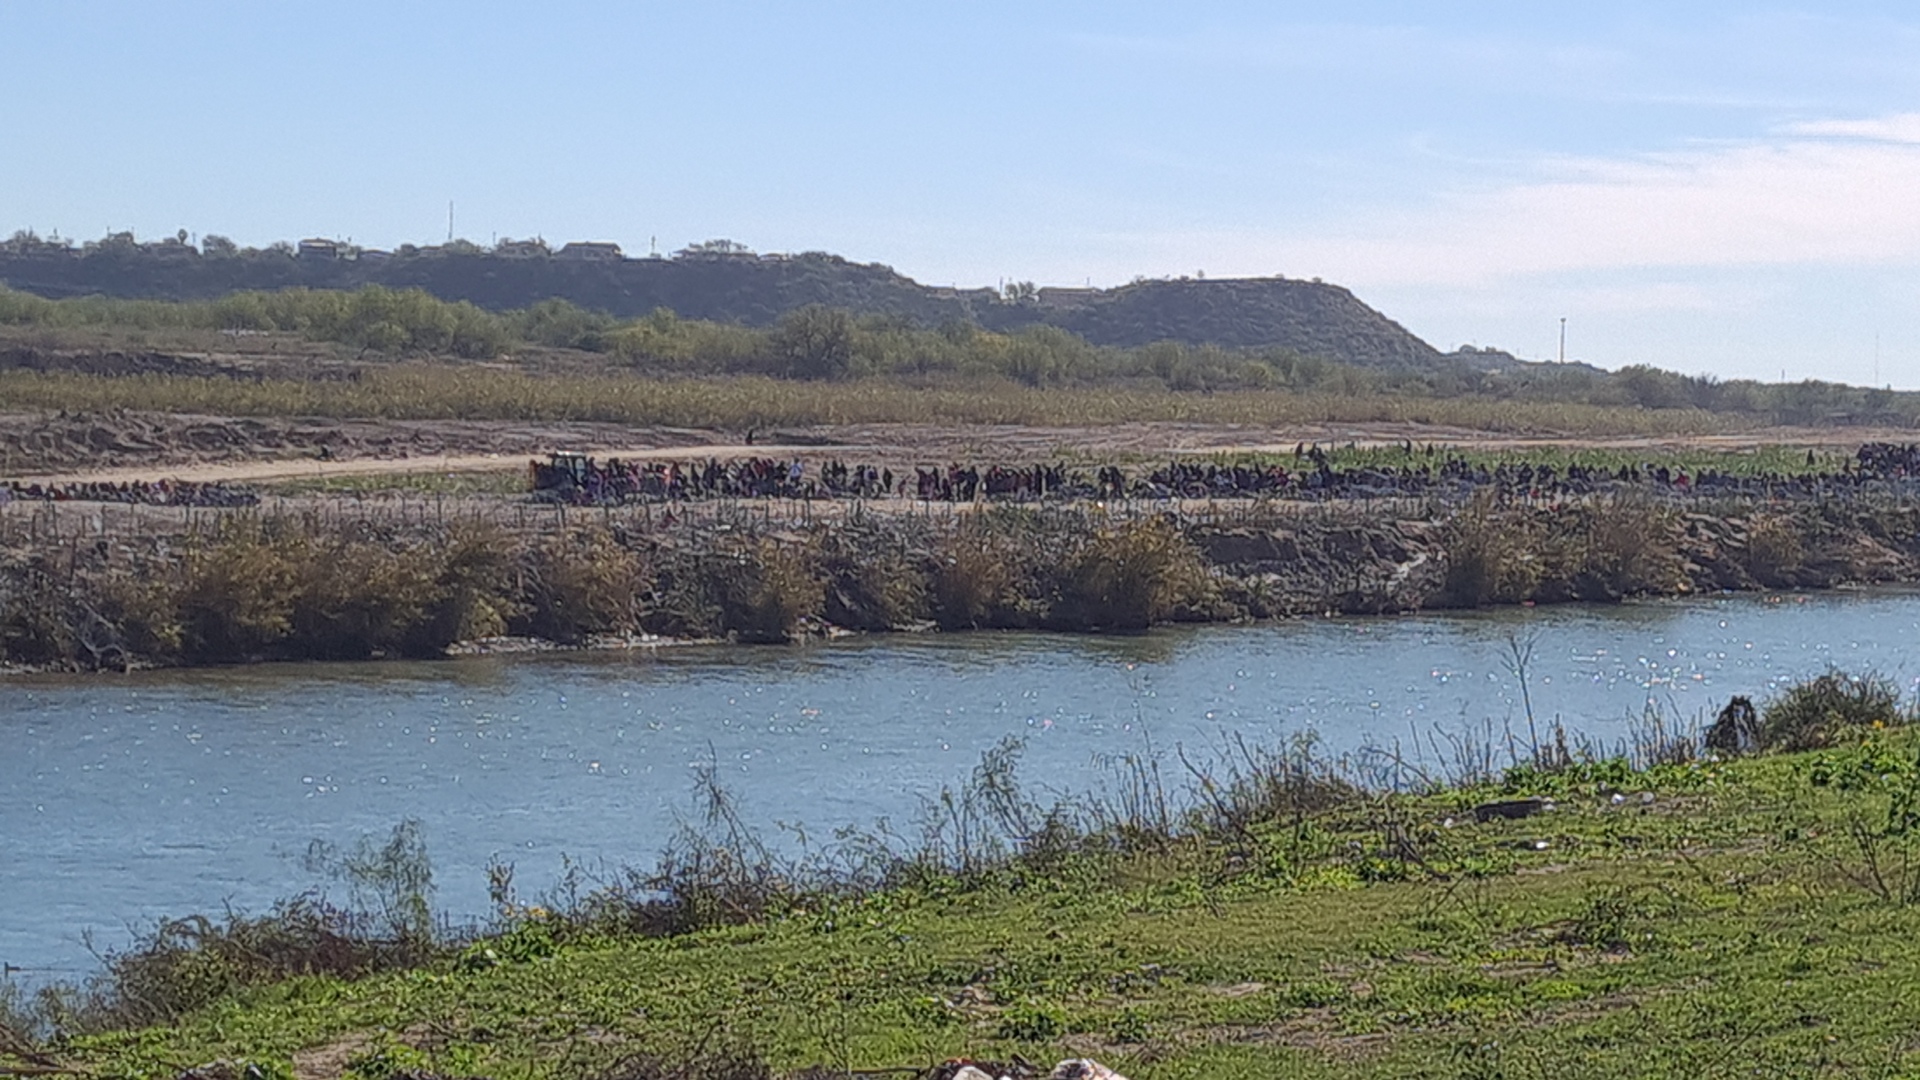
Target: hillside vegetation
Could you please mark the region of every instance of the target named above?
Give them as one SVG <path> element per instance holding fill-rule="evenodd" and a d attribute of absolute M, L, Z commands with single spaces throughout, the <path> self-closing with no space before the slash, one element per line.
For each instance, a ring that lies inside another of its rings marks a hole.
<path fill-rule="evenodd" d="M 425 249 L 407 246 L 394 253 L 328 248 L 325 256 L 297 255 L 289 245 L 242 250 L 215 236 L 198 248 L 179 239 L 142 245 L 125 233 L 77 248 L 21 232 L 0 247 L 0 284 L 50 298 L 100 295 L 127 299 L 212 300 L 237 292 L 309 288 L 349 290 L 369 285 L 412 290 L 497 311 L 524 308 L 555 298 L 619 318 L 633 318 L 666 308 L 686 318 L 765 328 L 798 309 L 816 304 L 932 328 L 957 323 L 1002 333 L 1053 325 L 1098 346 L 1133 347 L 1163 340 L 1235 348 L 1277 348 L 1328 361 L 1371 367 L 1424 367 L 1441 359 L 1436 350 L 1338 286 L 1282 278 L 1142 281 L 1115 289 L 1040 289 L 1022 282 L 997 290 L 924 286 L 879 263 L 863 264 L 821 252 L 760 256 L 726 241 L 709 242 L 669 258 L 565 258 L 538 242 L 504 242 L 490 251 L 462 241 Z"/>
<path fill-rule="evenodd" d="M 612 387 L 599 405 L 592 386 L 612 376 L 640 383 L 728 378 L 738 386 L 694 390 L 700 396 L 754 397 L 726 410 L 738 422 L 829 422 L 819 407 L 795 410 L 793 380 L 835 385 L 816 394 L 845 419 L 1068 423 L 1151 418 L 1240 423 L 1324 420 L 1407 420 L 1517 431 L 1651 433 L 1781 424 L 1910 425 L 1920 420 L 1920 395 L 1813 381 L 1779 384 L 1691 377 L 1640 366 L 1609 373 L 1581 365 L 1517 365 L 1493 372 L 1452 357 L 1421 367 L 1373 368 L 1331 362 L 1281 347 L 1238 348 L 1159 341 L 1135 347 L 1102 346 L 1061 328 L 1040 324 L 1002 333 L 959 322 L 929 330 L 900 319 L 813 305 L 790 312 L 765 329 L 685 318 L 665 309 L 627 320 L 553 299 L 505 312 L 439 299 L 424 291 L 370 286 L 348 292 L 299 288 L 182 302 L 88 297 L 56 301 L 0 287 L 0 375 L 13 383 L 5 401 L 32 408 L 191 407 L 233 415 L 494 416 L 706 423 L 691 416 L 605 405 L 627 391 Z M 517 361 L 520 373 L 465 364 L 409 363 L 407 379 L 441 388 L 410 393 L 411 403 L 345 404 L 368 396 L 358 385 L 308 386 L 342 377 L 402 378 L 392 361 L 503 361 Z M 510 392 L 529 401 L 581 398 L 588 406 L 471 407 L 435 395 L 482 384 L 531 386 Z M 277 355 L 279 338 L 325 347 L 239 367 L 208 359 L 217 353 Z M 1022 394 L 1033 389 L 1069 391 L 1091 399 L 1054 408 Z M 96 376 L 178 377 L 186 383 L 112 385 Z M 1269 397 L 1211 400 L 1219 391 L 1261 391 Z M 956 394 L 975 400 L 958 411 L 937 403 Z"/>

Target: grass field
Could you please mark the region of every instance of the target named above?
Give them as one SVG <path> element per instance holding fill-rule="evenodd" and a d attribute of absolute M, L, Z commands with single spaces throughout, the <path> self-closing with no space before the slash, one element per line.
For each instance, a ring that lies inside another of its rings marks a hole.
<path fill-rule="evenodd" d="M 1474 466 L 1550 467 L 1562 474 L 1571 464 L 1612 472 L 1622 467 L 1662 466 L 1696 475 L 1706 469 L 1739 476 L 1769 475 L 1798 476 L 1813 473 L 1836 473 L 1854 460 L 1854 455 L 1826 450 L 1810 452 L 1806 447 L 1772 445 L 1740 450 L 1699 447 L 1623 448 L 1619 447 L 1531 446 L 1524 449 L 1480 449 L 1472 447 L 1440 446 L 1433 455 L 1426 454 L 1425 445 L 1414 441 L 1411 452 L 1398 446 L 1321 447 L 1334 469 L 1433 467 L 1452 457 Z M 1292 455 L 1225 454 L 1213 456 L 1223 463 L 1278 463 L 1292 468 Z"/>
<path fill-rule="evenodd" d="M 460 497 L 525 495 L 530 485 L 525 467 L 511 467 L 488 471 L 432 472 L 399 471 L 407 466 L 402 460 L 394 472 L 288 479 L 259 485 L 262 491 L 270 495 L 290 496 L 309 495 L 350 497 L 385 494 Z"/>
<path fill-rule="evenodd" d="M 938 424 L 1108 425 L 1158 421 L 1269 427 L 1305 423 L 1399 423 L 1446 426 L 1485 432 L 1579 435 L 1689 435 L 1747 430 L 1761 424 L 1758 418 L 1693 410 L 1514 402 L 1479 397 L 1423 398 L 1388 394 L 1346 395 L 1259 391 L 1207 394 L 1159 389 L 1036 388 L 994 379 L 919 384 L 887 377 L 840 382 L 798 382 L 754 376 L 722 378 L 649 378 L 630 375 L 532 374 L 499 366 L 419 364 L 368 367 L 357 380 L 238 379 L 179 375 L 94 376 L 70 373 L 0 371 L 0 400 L 13 410 L 143 410 L 223 416 L 297 416 L 392 419 L 496 419 L 596 421 L 741 430 L 778 425 L 842 425 L 895 422 Z"/>
<path fill-rule="evenodd" d="M 59 1061 L 104 1076 L 166 1076 L 211 1059 L 260 1062 L 265 1075 L 393 1077 L 415 1068 L 457 1077 L 640 1076 L 636 1054 L 683 1062 L 750 1054 L 781 1070 L 822 1063 L 835 1071 L 926 1066 L 956 1054 L 1044 1061 L 1087 1053 L 1139 1080 L 1226 1077 L 1514 1077 L 1913 1076 L 1919 1068 L 1920 840 L 1913 809 L 1920 787 L 1916 739 L 1875 725 L 1834 733 L 1822 751 L 1630 769 L 1623 761 L 1566 762 L 1421 796 L 1348 795 L 1223 826 L 1116 849 L 1068 846 L 971 875 L 935 874 L 866 895 L 798 901 L 760 920 L 660 938 L 608 931 L 531 904 L 510 908 L 497 936 L 421 968 L 350 981 L 312 976 L 235 991 L 162 1027 L 70 1037 L 50 1048 Z M 1474 805 L 1525 794 L 1558 800 L 1546 814 L 1476 823 Z"/>

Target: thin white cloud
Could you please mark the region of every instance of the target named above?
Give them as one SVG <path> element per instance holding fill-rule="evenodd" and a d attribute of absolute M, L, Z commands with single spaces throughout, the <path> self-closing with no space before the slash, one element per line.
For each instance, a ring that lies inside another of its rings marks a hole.
<path fill-rule="evenodd" d="M 1564 159 L 1541 166 L 1538 179 L 1448 198 L 1416 210 L 1397 210 L 1332 231 L 1270 236 L 1260 247 L 1332 279 L 1361 284 L 1482 284 L 1541 274 L 1610 270 L 1920 262 L 1920 116 L 1900 115 L 1873 120 L 1804 124 L 1774 140 L 1620 159 Z"/>
<path fill-rule="evenodd" d="M 1793 124 L 1787 129 L 1790 133 L 1804 136 L 1850 138 L 1901 143 L 1920 143 L 1920 113 L 1904 113 L 1874 119 L 1852 120 L 1825 120 Z"/>

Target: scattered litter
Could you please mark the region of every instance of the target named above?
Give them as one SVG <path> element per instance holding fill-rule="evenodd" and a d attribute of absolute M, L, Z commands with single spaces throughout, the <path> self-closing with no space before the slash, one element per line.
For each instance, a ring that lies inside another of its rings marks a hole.
<path fill-rule="evenodd" d="M 1535 797 L 1491 802 L 1475 806 L 1472 812 L 1477 822 L 1484 823 L 1497 819 L 1519 819 L 1552 810 L 1555 806 L 1551 799 Z"/>
<path fill-rule="evenodd" d="M 1032 1064 L 1017 1058 L 1012 1063 L 1001 1065 L 960 1058 L 949 1060 L 925 1076 L 924 1080 L 1037 1080 L 1037 1070 Z M 1127 1080 L 1123 1075 L 1093 1060 L 1083 1058 L 1062 1060 L 1046 1076 L 1045 1080 Z"/>
<path fill-rule="evenodd" d="M 1098 1063 L 1088 1059 L 1073 1059 L 1060 1062 L 1051 1074 L 1049 1080 L 1126 1080 L 1121 1075 Z"/>

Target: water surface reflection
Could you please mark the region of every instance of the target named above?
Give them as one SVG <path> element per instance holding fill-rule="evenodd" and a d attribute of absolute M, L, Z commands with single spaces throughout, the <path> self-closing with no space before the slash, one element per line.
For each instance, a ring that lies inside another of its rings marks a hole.
<path fill-rule="evenodd" d="M 1757 695 L 1830 664 L 1876 667 L 1913 685 L 1908 645 L 1920 630 L 1920 594 L 1877 592 L 1766 599 L 1739 598 L 1238 627 L 1174 628 L 1135 638 L 992 634 L 873 638 L 792 649 L 691 648 L 632 654 L 547 655 L 420 664 L 280 666 L 79 679 L 25 678 L 0 685 L 0 958 L 22 966 L 81 967 L 83 930 L 123 941 L 127 922 L 230 904 L 252 909 L 316 884 L 300 865 L 311 840 L 345 843 L 411 816 L 423 820 L 446 908 L 480 911 L 488 859 L 515 861 L 523 885 L 551 882 L 562 859 L 649 862 L 690 805 L 691 770 L 711 758 L 757 821 L 803 823 L 817 836 L 840 824 L 911 817 L 921 793 L 966 775 L 981 751 L 1009 734 L 1027 736 L 1029 775 L 1061 790 L 1098 784 L 1100 757 L 1142 748 L 1270 739 L 1311 729 L 1335 752 L 1450 727 L 1519 718 L 1521 697 L 1509 663 L 1509 635 L 1532 638 L 1534 707 L 1601 741 L 1619 740 L 1648 701 L 1690 719 L 1738 692 Z"/>

